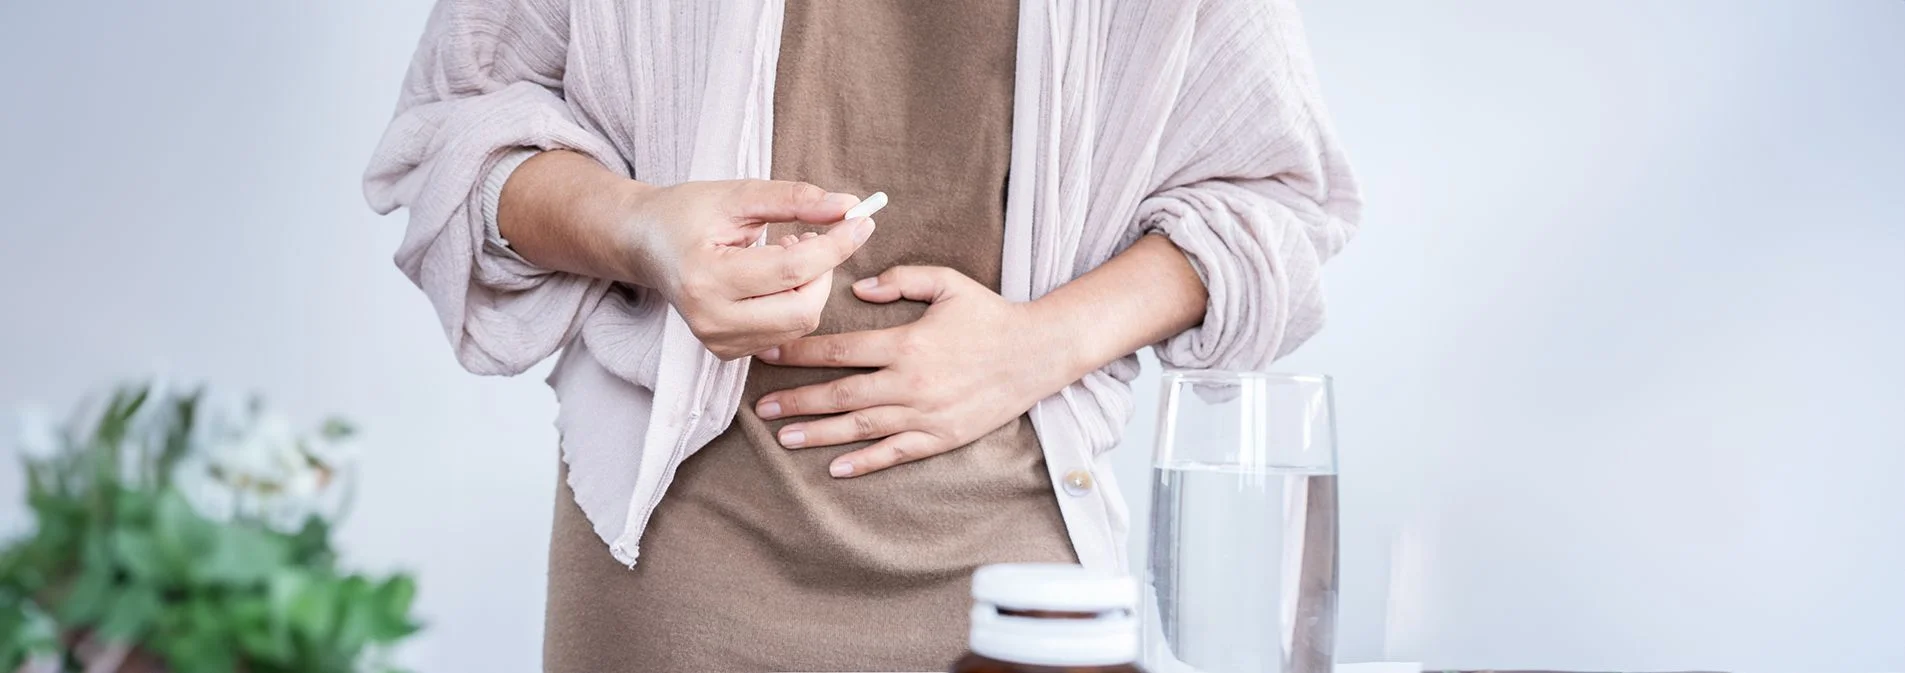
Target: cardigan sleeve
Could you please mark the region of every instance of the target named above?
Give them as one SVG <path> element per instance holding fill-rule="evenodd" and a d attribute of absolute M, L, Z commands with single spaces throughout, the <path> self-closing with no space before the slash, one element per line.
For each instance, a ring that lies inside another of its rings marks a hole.
<path fill-rule="evenodd" d="M 564 345 L 609 290 L 609 282 L 540 268 L 511 252 L 494 229 L 494 201 L 510 171 L 536 150 L 568 149 L 587 155 L 625 176 L 628 169 L 611 143 L 579 120 L 564 100 L 562 85 L 568 51 L 569 29 L 566 0 L 440 0 L 433 10 L 399 96 L 396 113 L 372 157 L 363 182 L 368 202 L 380 214 L 408 207 L 410 221 L 394 261 L 429 298 L 460 364 L 478 374 L 513 374 L 523 372 Z"/>
<path fill-rule="evenodd" d="M 1321 328 L 1324 316 L 1319 267 L 1343 247 L 1358 229 L 1361 198 L 1323 106 L 1295 7 L 1286 2 L 1206 2 L 1197 18 L 1183 84 L 1159 149 L 1160 187 L 1139 203 L 1135 234 L 1164 234 L 1185 253 L 1208 290 L 1208 307 L 1201 325 L 1156 345 L 1162 363 L 1177 368 L 1260 370 L 1297 347 Z"/>
<path fill-rule="evenodd" d="M 541 151 L 533 148 L 520 148 L 506 153 L 487 174 L 478 194 L 480 213 L 484 227 L 484 245 L 496 253 L 528 265 L 527 261 L 520 257 L 501 234 L 499 216 L 501 193 L 508 179 L 522 163 Z"/>

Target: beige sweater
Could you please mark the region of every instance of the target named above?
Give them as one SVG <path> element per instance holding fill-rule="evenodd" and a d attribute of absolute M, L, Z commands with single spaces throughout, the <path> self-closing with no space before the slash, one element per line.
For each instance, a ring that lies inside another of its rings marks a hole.
<path fill-rule="evenodd" d="M 741 396 L 747 361 L 722 363 L 698 343 L 678 314 L 650 291 L 536 268 L 488 242 L 482 204 L 507 175 L 496 166 L 519 148 L 574 149 L 623 174 L 652 183 L 768 176 L 774 75 L 782 17 L 778 0 L 636 3 L 616 0 L 440 0 L 430 20 L 389 127 L 366 174 L 366 196 L 380 213 L 408 206 L 411 220 L 396 263 L 430 296 L 459 362 L 481 374 L 517 374 L 560 349 L 564 352 L 550 381 L 562 405 L 557 422 L 576 500 L 617 560 L 634 565 L 642 530 L 680 462 L 727 427 Z M 1319 97 L 1296 9 L 1286 0 L 1023 0 L 1020 11 L 1012 157 L 1001 290 L 1008 299 L 1033 299 L 1101 264 L 1145 233 L 1164 233 L 1190 257 L 1211 295 L 1202 325 L 1157 346 L 1168 367 L 1261 370 L 1317 332 L 1323 321 L 1320 268 L 1355 232 L 1361 201 Z M 1031 409 L 1073 547 L 1087 566 L 1122 569 L 1127 513 L 1100 455 L 1117 444 L 1130 413 L 1136 358 L 1126 358 L 1086 377 Z"/>

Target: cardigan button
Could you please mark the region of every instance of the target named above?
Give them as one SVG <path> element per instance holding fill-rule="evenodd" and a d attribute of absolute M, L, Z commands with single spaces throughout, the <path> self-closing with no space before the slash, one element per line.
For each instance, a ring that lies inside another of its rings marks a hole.
<path fill-rule="evenodd" d="M 1082 496 L 1088 494 L 1093 486 L 1093 480 L 1091 474 L 1084 470 L 1072 470 L 1064 475 L 1062 486 L 1068 494 L 1075 496 Z"/>

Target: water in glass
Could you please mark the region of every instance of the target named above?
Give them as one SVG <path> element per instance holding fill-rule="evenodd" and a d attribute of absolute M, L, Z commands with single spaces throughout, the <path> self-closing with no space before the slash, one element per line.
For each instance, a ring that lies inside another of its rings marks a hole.
<path fill-rule="evenodd" d="M 1321 377 L 1264 378 L 1271 375 L 1233 375 L 1200 371 L 1197 381 L 1168 380 L 1158 455 L 1153 467 L 1151 537 L 1143 596 L 1145 666 L 1155 673 L 1327 673 L 1332 667 L 1337 589 L 1338 505 L 1328 380 Z"/>

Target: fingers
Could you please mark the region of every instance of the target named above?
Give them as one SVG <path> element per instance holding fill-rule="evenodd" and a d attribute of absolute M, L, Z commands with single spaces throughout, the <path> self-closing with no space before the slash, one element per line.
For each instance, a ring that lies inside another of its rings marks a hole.
<path fill-rule="evenodd" d="M 904 407 L 890 405 L 873 407 L 804 423 L 789 424 L 779 431 L 778 439 L 784 448 L 793 449 L 839 445 L 853 442 L 879 439 L 905 430 L 914 424 L 916 412 Z"/>
<path fill-rule="evenodd" d="M 897 266 L 889 269 L 878 276 L 859 280 L 853 284 L 854 293 L 863 300 L 876 303 L 888 303 L 902 298 L 917 301 L 935 303 L 950 298 L 975 282 L 951 268 L 932 266 Z"/>
<path fill-rule="evenodd" d="M 891 379 L 876 373 L 850 376 L 824 383 L 771 393 L 756 403 L 756 414 L 765 419 L 817 415 L 855 411 L 898 401 L 896 392 L 890 385 Z"/>
<path fill-rule="evenodd" d="M 764 349 L 805 336 L 818 327 L 819 317 L 831 293 L 832 275 L 829 271 L 808 283 L 789 290 L 721 305 L 704 313 L 684 314 L 691 322 L 691 327 L 711 352 L 725 360 L 756 354 Z"/>
<path fill-rule="evenodd" d="M 802 238 L 790 244 L 744 248 L 725 248 L 721 250 L 730 297 L 737 299 L 771 294 L 806 284 L 841 264 L 862 246 L 877 226 L 871 219 L 858 219 L 833 225 L 825 234 Z"/>
<path fill-rule="evenodd" d="M 769 363 L 784 366 L 817 367 L 883 367 L 891 364 L 897 359 L 900 333 L 891 329 L 802 337 L 761 352 L 757 357 Z"/>
<path fill-rule="evenodd" d="M 732 214 L 742 220 L 759 223 L 797 221 L 811 223 L 829 223 L 839 221 L 860 199 L 850 194 L 832 193 L 811 184 L 800 182 L 760 180 L 736 181 L 735 192 L 729 202 L 732 206 Z"/>
<path fill-rule="evenodd" d="M 923 431 L 907 431 L 892 435 L 866 448 L 848 453 L 837 458 L 830 464 L 829 471 L 833 477 L 855 477 L 946 452 L 952 448 L 935 436 Z"/>

